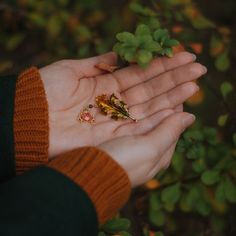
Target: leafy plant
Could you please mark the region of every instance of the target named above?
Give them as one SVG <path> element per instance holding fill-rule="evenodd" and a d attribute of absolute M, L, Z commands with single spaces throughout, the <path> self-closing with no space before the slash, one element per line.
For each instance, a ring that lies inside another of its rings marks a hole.
<path fill-rule="evenodd" d="M 168 30 L 159 28 L 153 31 L 147 24 L 141 24 L 136 27 L 135 34 L 128 32 L 117 33 L 116 37 L 118 41 L 112 49 L 122 58 L 122 60 L 126 61 L 130 63 L 136 63 L 143 68 L 147 67 L 153 58 L 157 56 L 166 56 L 170 57 L 173 56 L 173 52 L 172 47 L 178 45 L 179 43 L 176 39 L 171 39 Z"/>

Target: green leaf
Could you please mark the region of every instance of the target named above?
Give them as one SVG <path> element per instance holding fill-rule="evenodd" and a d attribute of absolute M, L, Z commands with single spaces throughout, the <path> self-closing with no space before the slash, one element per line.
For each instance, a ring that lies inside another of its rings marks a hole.
<path fill-rule="evenodd" d="M 210 46 L 210 52 L 211 56 L 215 57 L 216 56 L 224 50 L 224 43 L 222 39 L 214 35 L 211 37 Z"/>
<path fill-rule="evenodd" d="M 48 32 L 51 36 L 55 37 L 55 36 L 59 35 L 60 32 L 62 28 L 62 24 L 60 19 L 58 15 L 52 15 L 49 19 L 47 23 L 47 26 Z"/>
<path fill-rule="evenodd" d="M 147 25 L 143 24 L 141 24 L 136 28 L 135 35 L 139 36 L 137 35 L 150 35 L 151 33 L 150 29 Z"/>
<path fill-rule="evenodd" d="M 114 45 L 112 50 L 118 54 L 119 54 L 120 51 L 122 47 L 122 44 L 118 42 L 119 43 L 117 43 Z"/>
<path fill-rule="evenodd" d="M 171 203 L 167 202 L 165 202 L 164 205 L 164 209 L 168 212 L 173 212 L 175 209 L 175 205 Z"/>
<path fill-rule="evenodd" d="M 135 53 L 131 52 L 127 51 L 129 52 L 126 52 L 124 56 L 125 60 L 129 62 L 133 62 L 135 57 Z"/>
<path fill-rule="evenodd" d="M 225 198 L 225 183 L 222 179 L 217 186 L 215 194 L 215 197 L 218 202 L 224 202 Z"/>
<path fill-rule="evenodd" d="M 204 172 L 201 176 L 201 180 L 204 184 L 208 185 L 212 185 L 218 182 L 220 178 L 219 173 L 219 171 L 215 170 L 208 170 Z"/>
<path fill-rule="evenodd" d="M 185 135 L 183 136 L 185 140 L 191 140 L 198 141 L 202 141 L 204 140 L 204 136 L 201 130 L 191 130 L 189 131 L 183 134 Z"/>
<path fill-rule="evenodd" d="M 194 18 L 192 20 L 192 25 L 197 29 L 203 29 L 214 28 L 215 26 L 215 24 L 211 21 L 203 16 L 198 16 L 200 17 Z"/>
<path fill-rule="evenodd" d="M 161 44 L 162 47 L 162 44 L 166 41 L 164 40 L 169 39 L 169 34 L 167 29 L 159 29 L 155 31 L 153 35 L 154 40 Z"/>
<path fill-rule="evenodd" d="M 160 200 L 159 195 L 155 192 L 151 192 L 149 200 L 150 208 L 153 210 L 160 210 L 162 206 L 162 204 Z"/>
<path fill-rule="evenodd" d="M 234 183 L 233 183 L 229 177 L 227 177 L 225 183 L 225 196 L 227 200 L 231 203 L 236 203 L 236 187 Z"/>
<path fill-rule="evenodd" d="M 21 34 L 16 34 L 11 37 L 9 37 L 8 41 L 6 43 L 6 49 L 10 51 L 14 50 L 20 45 L 23 40 L 25 36 Z"/>
<path fill-rule="evenodd" d="M 195 145 L 196 150 L 196 154 L 199 160 L 200 159 L 204 159 L 206 155 L 206 148 L 203 144 L 199 143 Z"/>
<path fill-rule="evenodd" d="M 151 209 L 149 211 L 149 219 L 152 224 L 158 227 L 162 226 L 163 224 L 164 226 L 166 216 L 165 215 L 163 211 L 159 210 L 156 211 Z"/>
<path fill-rule="evenodd" d="M 172 165 L 172 167 L 176 172 L 177 173 L 180 175 L 182 172 L 183 174 L 183 171 L 185 163 L 183 156 L 179 153 L 175 152 L 173 157 L 171 165 Z"/>
<path fill-rule="evenodd" d="M 195 205 L 195 204 L 198 200 L 201 197 L 199 188 L 196 186 L 192 186 L 194 187 L 191 187 L 188 193 L 187 192 L 186 200 L 185 200 L 188 207 L 188 208 L 193 209 Z"/>
<path fill-rule="evenodd" d="M 114 51 L 122 57 L 124 57 L 124 56 L 127 51 L 127 50 L 131 49 L 128 47 L 128 48 L 123 45 L 125 44 L 121 43 L 119 43 L 121 44 L 116 46 L 116 44 L 114 50 L 118 50 L 116 51 Z"/>
<path fill-rule="evenodd" d="M 236 146 L 236 133 L 234 133 L 233 136 L 233 141 L 235 148 Z"/>
<path fill-rule="evenodd" d="M 78 37 L 80 37 L 84 39 L 85 40 L 89 40 L 92 36 L 92 34 L 89 28 L 85 25 L 82 25 L 81 23 L 77 29 Z"/>
<path fill-rule="evenodd" d="M 143 6 L 142 5 L 135 2 L 134 2 L 130 4 L 130 9 L 136 13 L 143 13 Z"/>
<path fill-rule="evenodd" d="M 130 4 L 130 9 L 136 13 L 144 16 L 157 16 L 157 15 L 152 9 L 145 7 L 138 3 L 134 2 Z"/>
<path fill-rule="evenodd" d="M 193 170 L 197 173 L 201 173 L 206 170 L 206 163 L 205 165 L 204 159 L 200 158 L 199 159 L 193 162 L 192 165 Z"/>
<path fill-rule="evenodd" d="M 174 39 L 169 39 L 165 41 L 164 44 L 166 47 L 173 47 L 179 45 L 179 41 Z"/>
<path fill-rule="evenodd" d="M 148 18 L 144 20 L 145 24 L 147 24 L 150 28 L 150 29 L 154 31 L 155 30 L 159 28 L 160 28 L 160 21 L 155 17 L 148 17 Z"/>
<path fill-rule="evenodd" d="M 220 87 L 221 93 L 222 94 L 225 99 L 229 93 L 233 91 L 233 87 L 231 83 L 229 82 L 223 82 Z"/>
<path fill-rule="evenodd" d="M 162 49 L 162 48 L 159 43 L 158 43 L 154 41 L 153 42 L 147 43 L 144 47 L 144 49 L 149 51 L 152 52 L 159 53 Z"/>
<path fill-rule="evenodd" d="M 173 52 L 172 48 L 167 48 L 165 49 L 164 50 L 164 55 L 169 56 L 167 57 L 172 57 L 173 56 Z"/>
<path fill-rule="evenodd" d="M 161 195 L 161 199 L 163 202 L 167 202 L 173 204 L 174 204 L 179 200 L 181 193 L 180 189 L 180 185 L 178 182 L 177 184 L 167 187 L 162 191 Z"/>
<path fill-rule="evenodd" d="M 186 154 L 187 158 L 191 160 L 195 160 L 198 159 L 197 150 L 197 148 L 196 147 L 192 147 L 191 150 L 190 148 Z"/>
<path fill-rule="evenodd" d="M 203 216 L 208 216 L 210 213 L 211 212 L 211 208 L 210 204 L 203 199 L 200 198 L 196 203 L 195 205 L 196 207 L 197 212 Z"/>
<path fill-rule="evenodd" d="M 226 115 L 222 115 L 218 117 L 218 122 L 217 120 L 218 125 L 222 127 L 225 126 L 226 123 L 228 119 L 229 115 L 230 114 L 224 114 Z"/>
<path fill-rule="evenodd" d="M 104 232 L 108 233 L 113 234 L 117 233 L 121 231 L 125 231 L 129 229 L 130 225 L 130 221 L 127 219 L 121 218 L 117 218 L 119 219 L 113 219 L 104 224 L 101 228 Z"/>
<path fill-rule="evenodd" d="M 46 25 L 47 23 L 47 21 L 45 17 L 41 14 L 36 12 L 34 12 L 27 14 L 27 15 L 29 22 L 31 22 L 37 26 L 42 27 Z"/>
<path fill-rule="evenodd" d="M 135 37 L 132 33 L 128 32 L 121 32 L 123 33 L 118 33 L 116 36 L 117 39 L 121 42 L 131 43 L 131 44 L 135 41 Z"/>
<path fill-rule="evenodd" d="M 231 63 L 227 52 L 225 52 L 221 54 L 216 58 L 215 63 L 216 68 L 220 71 L 224 72 L 228 70 L 230 66 Z"/>
<path fill-rule="evenodd" d="M 139 50 L 138 55 L 137 61 L 140 66 L 142 67 L 146 67 L 152 59 L 153 55 L 152 57 L 152 53 L 146 50 Z"/>
<path fill-rule="evenodd" d="M 179 153 L 184 153 L 189 146 L 189 143 L 182 139 L 180 139 L 177 144 L 176 152 L 177 151 Z"/>
<path fill-rule="evenodd" d="M 224 147 L 220 146 L 216 153 L 216 155 L 218 154 L 218 157 L 215 158 L 215 161 L 217 161 L 217 164 L 215 165 L 215 169 L 220 170 L 228 170 L 232 169 L 232 168 L 234 165 L 236 160 L 233 159 L 231 155 L 230 150 L 227 150 L 227 147 Z M 222 148 L 222 150 L 222 151 L 225 150 L 224 152 L 220 153 L 219 152 L 221 151 L 220 148 Z M 223 156 L 224 158 L 221 157 Z M 214 162 L 214 159 L 213 160 Z"/>
<path fill-rule="evenodd" d="M 137 36 L 137 41 L 140 49 L 146 49 L 144 48 L 148 47 L 149 44 L 154 42 L 151 35 L 141 35 Z"/>
<path fill-rule="evenodd" d="M 217 130 L 214 128 L 209 127 L 205 127 L 203 130 L 203 133 L 205 137 L 205 140 L 209 143 L 213 145 L 217 144 L 219 140 L 218 139 Z"/>

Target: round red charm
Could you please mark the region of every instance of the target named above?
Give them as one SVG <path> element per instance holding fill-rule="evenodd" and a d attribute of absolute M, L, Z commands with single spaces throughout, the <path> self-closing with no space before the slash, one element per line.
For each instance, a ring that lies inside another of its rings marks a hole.
<path fill-rule="evenodd" d="M 88 111 L 89 110 L 85 108 L 79 115 L 78 120 L 79 118 L 79 121 L 83 122 L 94 123 L 95 121 L 94 116 Z"/>

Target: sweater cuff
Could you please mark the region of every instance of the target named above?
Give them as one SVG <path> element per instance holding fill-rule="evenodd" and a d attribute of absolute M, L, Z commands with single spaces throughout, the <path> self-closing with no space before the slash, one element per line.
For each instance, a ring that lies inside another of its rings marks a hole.
<path fill-rule="evenodd" d="M 48 106 L 45 92 L 43 84 L 40 78 L 40 75 L 37 68 L 33 67 L 28 69 L 19 75 L 18 80 L 16 86 L 15 101 L 14 116 L 14 131 L 15 149 L 16 171 L 18 173 L 20 173 L 39 165 L 48 162 L 49 131 L 48 118 Z"/>
<path fill-rule="evenodd" d="M 58 156 L 49 163 L 48 166 L 60 172 L 68 177 L 81 187 L 88 195 L 94 204 L 97 212 L 99 223 L 102 224 L 115 215 L 120 208 L 125 204 L 129 197 L 131 190 L 131 185 L 128 176 L 121 166 L 120 166 L 107 154 L 105 152 L 94 147 L 83 147 L 63 154 Z"/>

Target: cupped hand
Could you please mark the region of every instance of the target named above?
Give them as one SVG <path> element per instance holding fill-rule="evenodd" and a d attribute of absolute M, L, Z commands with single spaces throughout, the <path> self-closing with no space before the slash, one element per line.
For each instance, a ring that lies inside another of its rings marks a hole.
<path fill-rule="evenodd" d="M 99 148 L 103 150 L 107 153 L 116 161 L 121 165 L 128 175 L 131 183 L 133 187 L 135 187 L 146 182 L 152 178 L 161 170 L 167 168 L 170 163 L 174 148 L 177 141 L 182 132 L 194 122 L 195 118 L 194 116 L 188 113 L 183 112 L 179 112 L 173 114 L 166 118 L 160 123 L 156 122 L 152 125 L 156 126 L 150 131 L 144 134 L 122 137 L 117 138 L 106 142 L 98 146 Z"/>
<path fill-rule="evenodd" d="M 49 107 L 49 126 L 50 130 L 49 143 L 49 156 L 52 157 L 63 152 L 82 146 L 96 146 L 113 138 L 129 135 L 133 135 L 147 132 L 180 107 L 183 102 L 198 90 L 198 86 L 193 81 L 197 79 L 206 72 L 206 68 L 200 64 L 194 62 L 195 58 L 192 54 L 185 52 L 177 53 L 173 58 L 159 58 L 154 60 L 148 68 L 144 70 L 135 65 L 129 66 L 108 74 L 96 68 L 95 65 L 101 62 L 113 65 L 116 64 L 116 54 L 110 53 L 95 57 L 81 60 L 62 60 L 40 69 L 41 78 L 44 84 Z M 130 120 L 123 120 L 115 121 L 108 117 L 100 113 L 99 109 L 91 109 L 91 113 L 95 115 L 96 124 L 80 123 L 77 118 L 82 109 L 90 104 L 95 104 L 95 97 L 104 93 L 109 95 L 113 93 L 127 103 L 130 110 L 130 114 L 139 121 L 136 123 Z"/>

